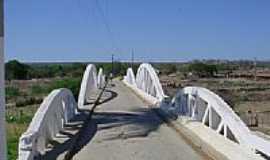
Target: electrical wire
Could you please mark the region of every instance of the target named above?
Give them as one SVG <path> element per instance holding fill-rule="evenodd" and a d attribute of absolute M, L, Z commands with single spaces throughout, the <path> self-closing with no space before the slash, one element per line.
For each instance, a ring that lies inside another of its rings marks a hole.
<path fill-rule="evenodd" d="M 104 6 L 102 6 L 99 0 L 86 1 L 91 3 L 90 4 L 88 3 L 83 2 L 83 0 L 76 0 L 77 4 L 76 5 L 81 13 L 82 12 L 85 10 L 86 10 L 86 15 L 84 14 L 82 14 L 86 23 L 89 23 L 90 20 L 93 20 L 91 18 L 99 19 L 99 21 L 103 27 L 102 28 L 104 27 L 105 31 L 105 34 L 108 38 L 110 44 L 108 48 L 109 53 L 110 52 L 113 54 L 121 53 L 121 51 L 116 42 L 115 36 L 104 10 L 104 8 L 107 9 L 108 7 L 108 5 L 107 0 L 103 1 L 105 2 Z M 97 20 L 96 26 L 97 25 L 99 24 Z"/>
<path fill-rule="evenodd" d="M 121 52 L 120 48 L 118 47 L 116 43 L 114 33 L 113 35 L 112 29 L 107 18 L 107 16 L 106 16 L 104 11 L 99 2 L 99 0 L 94 0 L 97 8 L 99 12 L 102 19 L 102 21 L 110 39 L 112 44 L 112 46 L 114 50 L 114 51 L 119 52 Z"/>

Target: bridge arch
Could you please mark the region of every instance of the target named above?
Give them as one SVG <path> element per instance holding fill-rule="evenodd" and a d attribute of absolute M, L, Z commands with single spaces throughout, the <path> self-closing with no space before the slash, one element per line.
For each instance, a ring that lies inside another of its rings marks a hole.
<path fill-rule="evenodd" d="M 237 143 L 244 148 L 248 149 L 254 153 L 259 153 L 266 157 L 270 157 L 270 142 L 254 134 L 245 124 L 240 118 L 223 99 L 214 93 L 209 90 L 205 88 L 199 87 L 186 87 L 178 91 L 176 95 L 171 102 L 163 101 L 166 96 L 163 92 L 163 90 L 158 77 L 153 67 L 149 64 L 141 64 L 137 72 L 136 79 L 136 85 L 131 86 L 131 70 L 127 72 L 127 76 L 125 76 L 124 82 L 134 90 L 138 94 L 143 96 L 147 101 L 151 103 L 156 104 L 162 108 L 165 112 L 176 114 L 178 116 L 182 116 L 192 120 L 198 121 L 202 123 L 212 129 L 218 134 L 222 135 L 229 140 L 231 140 Z M 157 102 L 165 102 L 163 103 L 155 103 Z M 154 98 L 149 98 L 149 96 Z"/>
<path fill-rule="evenodd" d="M 99 68 L 99 70 L 97 78 L 97 85 L 100 89 L 101 88 L 104 86 L 105 82 L 105 75 L 103 73 L 103 68 Z"/>
<path fill-rule="evenodd" d="M 64 124 L 68 123 L 77 113 L 77 104 L 73 95 L 71 91 L 67 89 L 58 89 L 53 91 L 45 98 L 40 107 L 35 114 L 26 132 L 21 135 L 19 142 L 19 159 L 26 160 L 31 160 L 40 154 L 45 154 L 47 144 L 56 137 L 57 133 L 64 129 Z"/>
<path fill-rule="evenodd" d="M 78 106 L 80 107 L 84 106 L 84 105 L 91 93 L 97 91 L 98 89 L 98 87 L 97 74 L 95 65 L 91 64 L 89 64 L 86 68 L 86 70 L 85 70 L 81 84 L 78 100 Z"/>
<path fill-rule="evenodd" d="M 99 74 L 97 77 L 96 71 L 96 67 L 90 63 L 86 68 L 82 81 L 81 85 L 81 89 L 79 94 L 78 105 L 71 91 L 67 89 L 58 89 L 53 91 L 45 98 L 40 107 L 36 113 L 29 126 L 26 132 L 20 137 L 19 146 L 19 159 L 32 160 L 37 156 L 45 153 L 47 145 L 50 141 L 54 139 L 59 132 L 64 129 L 64 125 L 68 123 L 74 116 L 78 114 L 78 109 L 77 111 L 79 105 L 84 105 L 84 103 L 89 96 L 96 91 L 98 91 L 98 87 L 103 85 L 104 81 L 103 69 L 99 69 Z"/>
<path fill-rule="evenodd" d="M 214 93 L 209 90 L 205 88 L 197 87 L 185 87 L 177 93 L 175 97 L 172 102 L 172 104 L 175 108 L 178 114 L 190 117 L 194 120 L 199 121 L 210 128 L 214 130 L 218 133 L 242 146 L 251 150 L 254 152 L 260 151 L 259 152 L 269 156 L 270 154 L 270 147 L 269 142 L 253 134 L 240 118 L 223 99 Z"/>
<path fill-rule="evenodd" d="M 132 69 L 133 68 L 128 68 L 127 71 L 126 76 L 124 78 L 125 81 L 131 85 L 136 85 L 136 81 L 134 73 Z"/>
<path fill-rule="evenodd" d="M 163 98 L 166 97 L 164 93 L 158 77 L 155 70 L 150 64 L 144 63 L 139 66 L 136 77 L 136 84 L 138 88 L 142 90 L 146 93 L 156 98 L 160 101 L 162 101 Z"/>

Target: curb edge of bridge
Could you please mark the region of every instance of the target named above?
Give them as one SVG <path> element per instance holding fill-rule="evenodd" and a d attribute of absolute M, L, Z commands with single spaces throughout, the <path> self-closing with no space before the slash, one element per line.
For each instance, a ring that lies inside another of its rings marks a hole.
<path fill-rule="evenodd" d="M 160 119 L 166 123 L 166 125 L 167 125 L 178 133 L 181 138 L 187 143 L 198 153 L 207 159 L 218 160 L 230 160 L 218 152 L 217 151 L 211 152 L 202 150 L 203 147 L 201 146 L 202 142 L 200 138 L 193 133 L 189 129 L 184 126 L 183 127 L 179 127 L 179 124 L 177 124 L 169 118 L 168 117 L 170 116 L 163 111 L 155 111 L 155 112 Z M 157 104 L 155 101 L 154 103 L 147 98 L 136 91 L 133 87 L 128 84 L 124 82 L 122 82 L 126 87 L 130 89 L 133 93 L 145 103 L 146 103 L 148 108 L 155 108 L 151 106 L 156 106 Z M 196 141 L 195 138 L 191 138 L 190 138 L 186 135 L 194 135 L 194 137 L 196 137 Z M 212 156 L 212 154 L 217 154 L 220 156 Z"/>
<path fill-rule="evenodd" d="M 156 113 L 165 123 L 179 134 L 184 140 L 187 143 L 198 153 L 200 154 L 207 159 L 218 160 L 232 160 L 226 155 L 225 151 L 223 152 L 220 151 L 214 148 L 216 147 L 212 145 L 208 142 L 199 137 L 194 131 L 183 124 L 183 122 L 175 121 L 177 120 L 172 119 L 170 114 L 165 111 L 161 109 L 160 111 L 156 111 Z M 124 81 L 121 82 L 127 87 L 137 96 L 145 103 L 146 103 L 148 108 L 156 108 L 158 107 L 154 107 L 158 105 L 157 101 L 151 99 L 151 97 L 147 97 L 147 95 L 142 95 L 139 91 L 129 84 L 128 84 Z M 249 158 L 252 159 L 262 159 L 260 156 L 259 158 L 255 155 Z M 247 157 L 249 157 L 247 153 L 246 152 Z"/>
<path fill-rule="evenodd" d="M 174 120 L 170 118 L 168 118 L 172 116 L 162 111 L 157 111 L 157 113 L 162 119 L 162 120 L 166 122 L 166 124 L 176 131 L 181 137 L 183 137 L 186 142 L 197 152 L 198 152 L 209 159 L 216 160 L 230 160 L 226 156 L 218 151 L 206 142 L 204 141 L 192 131 L 188 128 Z"/>

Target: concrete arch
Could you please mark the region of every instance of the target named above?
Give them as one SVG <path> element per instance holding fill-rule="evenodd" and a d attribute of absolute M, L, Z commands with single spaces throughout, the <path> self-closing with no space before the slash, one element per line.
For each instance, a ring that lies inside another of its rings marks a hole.
<path fill-rule="evenodd" d="M 103 68 L 99 68 L 99 70 L 97 78 L 97 84 L 99 88 L 102 88 L 105 84 L 105 75 L 103 73 Z"/>
<path fill-rule="evenodd" d="M 124 81 L 125 81 L 131 85 L 135 85 L 136 87 L 136 81 L 134 73 L 132 69 L 133 68 L 128 68 L 126 76 L 124 77 Z"/>
<path fill-rule="evenodd" d="M 158 77 L 154 69 L 150 64 L 144 63 L 139 66 L 136 77 L 136 83 L 137 87 L 146 93 L 156 98 L 160 101 L 161 101 L 166 97 L 164 93 Z"/>
<path fill-rule="evenodd" d="M 57 133 L 59 133 L 63 128 L 65 124 L 69 122 L 77 113 L 77 109 L 79 105 L 83 106 L 86 100 L 90 95 L 91 93 L 95 93 L 100 85 L 101 87 L 105 81 L 102 68 L 99 71 L 98 77 L 96 73 L 96 67 L 90 63 L 85 70 L 81 85 L 81 89 L 79 94 L 78 105 L 71 91 L 67 89 L 61 89 L 55 90 L 48 95 L 45 99 L 36 113 L 33 119 L 26 132 L 21 136 L 19 144 L 19 159 L 28 160 L 32 160 L 36 156 L 45 152 L 46 146 L 50 140 L 54 139 Z"/>
<path fill-rule="evenodd" d="M 189 116 L 193 119 L 201 122 L 225 137 L 235 142 L 244 147 L 249 149 L 255 153 L 257 151 L 269 156 L 270 154 L 270 144 L 265 140 L 253 134 L 240 118 L 223 99 L 214 93 L 207 89 L 199 87 L 186 87 L 178 92 L 175 97 L 173 101 L 173 105 L 176 109 L 179 115 Z"/>
<path fill-rule="evenodd" d="M 50 140 L 51 140 L 63 129 L 64 125 L 76 115 L 77 111 L 77 105 L 75 100 L 71 91 L 67 89 L 58 89 L 53 91 L 45 98 L 40 107 L 35 114 L 26 132 L 21 135 L 19 142 L 19 160 L 32 160 L 37 155 L 45 153 L 46 146 Z"/>
<path fill-rule="evenodd" d="M 95 65 L 91 64 L 89 64 L 86 69 L 84 73 L 83 78 L 81 84 L 79 95 L 78 102 L 78 108 L 83 107 L 88 97 L 90 97 L 91 93 L 95 92 L 99 89 L 98 88 L 97 74 Z"/>

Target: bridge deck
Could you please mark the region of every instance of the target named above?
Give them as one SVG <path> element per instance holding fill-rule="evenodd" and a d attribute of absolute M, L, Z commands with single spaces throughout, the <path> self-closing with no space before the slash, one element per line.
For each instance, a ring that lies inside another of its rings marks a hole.
<path fill-rule="evenodd" d="M 96 126 L 97 130 L 92 138 L 73 158 L 77 160 L 87 160 L 91 159 L 106 160 L 130 160 L 145 159 L 149 160 L 153 159 L 194 159 L 192 160 L 201 159 L 207 159 L 207 158 L 196 152 L 173 130 L 164 124 L 155 113 L 153 110 L 146 108 L 146 104 L 120 82 L 118 81 L 114 81 L 115 86 L 107 88 L 106 92 L 104 93 L 105 97 L 109 98 L 110 100 L 98 106 L 92 119 L 92 124 Z"/>

